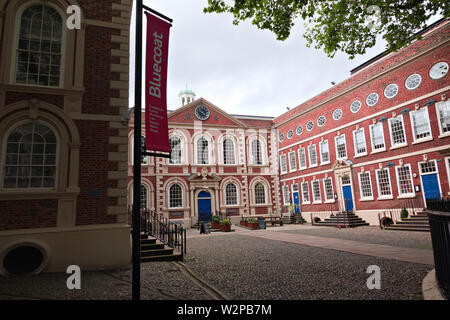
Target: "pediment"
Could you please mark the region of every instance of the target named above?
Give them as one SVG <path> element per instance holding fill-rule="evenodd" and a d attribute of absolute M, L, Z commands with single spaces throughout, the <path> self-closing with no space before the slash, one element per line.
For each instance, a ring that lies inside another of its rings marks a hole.
<path fill-rule="evenodd" d="M 195 122 L 201 121 L 203 125 L 217 126 L 218 125 L 222 126 L 241 127 L 247 127 L 247 125 L 241 121 L 224 111 L 210 102 L 203 98 L 200 98 L 180 108 L 173 111 L 168 114 L 168 118 L 169 122 L 176 123 L 181 123 L 192 124 Z M 195 109 L 201 104 L 208 108 L 210 114 L 208 119 L 202 121 L 197 118 L 195 114 Z"/>
<path fill-rule="evenodd" d="M 350 168 L 353 164 L 350 160 L 344 159 L 346 160 L 335 160 L 337 161 L 333 164 L 332 169 L 336 170 L 344 168 Z"/>
<path fill-rule="evenodd" d="M 211 182 L 218 182 L 222 180 L 223 179 L 216 174 L 214 173 L 209 173 L 208 174 L 207 169 L 203 168 L 201 173 L 193 173 L 188 177 L 188 181 L 191 182 L 206 182 L 204 181 Z"/>

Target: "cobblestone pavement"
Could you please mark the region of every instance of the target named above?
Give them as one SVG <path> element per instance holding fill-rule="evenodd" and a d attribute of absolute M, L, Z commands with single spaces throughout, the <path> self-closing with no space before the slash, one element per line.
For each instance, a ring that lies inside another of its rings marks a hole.
<path fill-rule="evenodd" d="M 423 278 L 434 267 L 420 264 L 409 263 L 337 251 L 251 237 L 235 233 L 223 235 L 206 235 L 190 238 L 188 255 L 186 263 L 192 270 L 232 298 L 239 299 L 279 299 L 283 300 L 326 299 L 422 299 L 421 286 Z M 369 276 L 366 272 L 369 265 L 378 265 L 381 270 L 381 290 L 369 290 L 365 284 Z"/>
<path fill-rule="evenodd" d="M 379 244 L 410 248 L 432 250 L 431 236 L 429 232 L 405 231 L 398 231 L 382 230 L 378 227 L 361 227 L 344 229 L 340 229 L 332 227 L 320 227 L 308 225 L 293 225 L 280 228 L 276 231 L 282 231 L 282 232 L 332 238 L 360 241 L 373 244 Z M 286 227 L 286 231 L 282 229 Z"/>
<path fill-rule="evenodd" d="M 11 299 L 56 299 L 60 300 L 75 299 L 91 300 L 95 299 L 108 300 L 118 300 L 131 299 L 131 270 L 115 270 L 114 271 L 82 272 L 81 277 L 81 290 L 68 290 L 66 284 L 69 275 L 64 273 L 42 274 L 35 276 L 24 276 L 9 278 L 0 278 L 0 300 Z M 155 262 L 142 264 L 141 271 L 141 300 L 175 300 L 186 299 L 190 300 L 205 299 L 212 299 L 197 284 L 187 277 L 171 262 Z"/>

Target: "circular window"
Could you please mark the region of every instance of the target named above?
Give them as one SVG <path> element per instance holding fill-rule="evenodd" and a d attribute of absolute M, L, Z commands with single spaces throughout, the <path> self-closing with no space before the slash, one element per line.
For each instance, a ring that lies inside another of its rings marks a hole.
<path fill-rule="evenodd" d="M 312 121 L 308 121 L 306 125 L 306 127 L 307 131 L 311 131 L 314 127 L 314 123 Z"/>
<path fill-rule="evenodd" d="M 358 100 L 357 100 L 353 102 L 352 103 L 350 107 L 351 112 L 353 113 L 357 113 L 361 108 L 361 102 Z"/>
<path fill-rule="evenodd" d="M 405 83 L 405 87 L 409 90 L 413 90 L 419 87 L 421 83 L 422 79 L 420 75 L 418 74 L 412 74 L 406 79 Z"/>
<path fill-rule="evenodd" d="M 387 86 L 384 91 L 384 94 L 386 98 L 391 98 L 395 97 L 398 93 L 398 86 L 395 84 L 391 84 Z"/>
<path fill-rule="evenodd" d="M 44 261 L 44 254 L 41 250 L 36 247 L 29 245 L 22 245 L 13 249 L 6 254 L 3 260 L 3 267 L 6 272 L 13 275 L 21 275 L 33 273 L 35 271 L 41 266 Z"/>
<path fill-rule="evenodd" d="M 448 71 L 449 67 L 449 65 L 445 62 L 439 62 L 432 66 L 432 67 L 429 72 L 430 77 L 435 80 L 440 79 L 446 75 Z"/>
<path fill-rule="evenodd" d="M 296 133 L 297 135 L 301 135 L 303 131 L 303 129 L 301 125 L 299 125 L 296 129 Z"/>
<path fill-rule="evenodd" d="M 334 120 L 338 120 L 342 117 L 343 113 L 341 109 L 338 109 L 334 110 L 334 111 L 332 116 Z"/>
<path fill-rule="evenodd" d="M 325 124 L 326 120 L 325 116 L 321 115 L 323 116 L 320 116 L 317 120 L 317 124 L 320 128 L 321 127 Z"/>
<path fill-rule="evenodd" d="M 279 139 L 280 142 L 283 142 L 284 140 L 284 134 L 280 134 Z"/>
<path fill-rule="evenodd" d="M 375 106 L 378 102 L 379 98 L 379 95 L 376 93 L 372 93 L 367 96 L 366 101 L 367 105 L 371 107 Z"/>
<path fill-rule="evenodd" d="M 291 130 L 290 129 L 287 133 L 287 137 L 288 139 L 292 139 L 293 135 L 293 131 Z"/>

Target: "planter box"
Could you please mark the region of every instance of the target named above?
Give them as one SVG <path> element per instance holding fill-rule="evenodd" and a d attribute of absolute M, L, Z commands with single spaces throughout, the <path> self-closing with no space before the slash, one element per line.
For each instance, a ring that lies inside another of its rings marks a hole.
<path fill-rule="evenodd" d="M 247 223 L 247 225 L 249 228 L 257 230 L 259 225 L 258 223 Z"/>
<path fill-rule="evenodd" d="M 240 221 L 240 225 L 247 226 L 247 221 Z"/>
<path fill-rule="evenodd" d="M 211 228 L 214 229 L 219 229 L 221 228 L 221 224 L 218 222 L 212 222 L 211 224 Z"/>
<path fill-rule="evenodd" d="M 231 231 L 231 225 L 220 225 L 220 229 L 224 232 L 228 232 Z"/>

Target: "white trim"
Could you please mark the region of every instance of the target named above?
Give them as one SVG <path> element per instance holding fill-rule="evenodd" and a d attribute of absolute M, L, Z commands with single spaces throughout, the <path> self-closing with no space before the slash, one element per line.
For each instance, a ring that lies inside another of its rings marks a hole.
<path fill-rule="evenodd" d="M 314 144 L 312 144 L 308 146 L 308 154 L 309 164 L 309 168 L 313 168 L 318 166 L 318 161 L 316 145 Z M 311 148 L 314 148 L 315 156 L 316 160 L 314 164 L 312 163 L 311 158 Z"/>
<path fill-rule="evenodd" d="M 369 171 L 365 171 L 363 172 L 358 172 L 358 180 L 360 192 L 360 201 L 369 201 L 374 200 L 373 187 L 371 179 L 371 172 Z M 369 174 L 369 178 L 370 188 L 372 196 L 370 197 L 365 197 L 363 196 L 363 192 L 361 180 L 361 175 L 367 173 Z"/>
<path fill-rule="evenodd" d="M 311 188 L 313 199 L 313 204 L 322 204 L 322 200 L 320 184 L 320 180 L 314 179 L 316 180 L 311 180 Z M 316 200 L 314 189 L 314 183 L 317 182 L 319 190 L 319 200 Z"/>
<path fill-rule="evenodd" d="M 302 204 L 311 204 L 311 201 L 309 189 L 309 184 L 305 181 L 300 183 L 302 199 Z M 308 201 L 305 201 L 304 193 L 304 189 L 303 187 L 305 183 L 308 188 L 307 192 L 308 196 Z"/>
<path fill-rule="evenodd" d="M 392 184 L 390 176 L 390 172 L 389 168 L 384 168 L 380 169 L 376 169 L 375 172 L 376 179 L 377 185 L 377 193 L 378 195 L 377 200 L 393 199 L 393 195 Z M 380 185 L 378 176 L 378 172 L 384 170 L 386 170 L 388 174 L 389 183 L 390 193 L 389 195 L 381 195 L 380 189 Z"/>
<path fill-rule="evenodd" d="M 405 128 L 404 123 L 403 115 L 401 114 L 397 116 L 389 119 L 388 120 L 388 125 L 390 137 L 391 145 L 391 149 L 399 148 L 407 145 L 407 140 Z M 403 133 L 403 137 L 405 141 L 405 142 L 399 144 L 395 144 L 392 132 L 392 126 L 391 122 L 394 120 L 398 119 L 399 117 L 401 120 L 402 127 Z"/>
<path fill-rule="evenodd" d="M 297 169 L 296 154 L 295 156 L 296 152 L 294 151 L 292 151 L 288 153 L 289 165 L 289 171 L 290 173 L 293 172 L 297 171 Z M 294 167 L 292 164 L 291 159 L 291 155 L 293 155 L 294 163 Z"/>
<path fill-rule="evenodd" d="M 382 152 L 386 151 L 386 143 L 384 133 L 384 127 L 382 122 L 380 122 L 378 123 L 369 125 L 369 129 L 371 145 L 371 154 Z M 384 147 L 379 149 L 375 149 L 374 146 L 374 142 L 372 130 L 373 126 L 374 127 L 378 125 L 381 125 L 382 128 L 383 138 Z"/>
<path fill-rule="evenodd" d="M 326 177 L 322 179 L 323 188 L 324 192 L 324 198 L 325 202 L 323 203 L 334 203 L 335 201 L 334 196 L 334 192 L 333 181 L 332 177 Z M 327 191 L 325 183 L 326 182 L 324 181 L 329 179 L 331 182 L 331 187 L 332 195 L 332 199 L 328 199 L 327 196 Z"/>
<path fill-rule="evenodd" d="M 290 185 L 286 184 L 282 186 L 283 203 L 283 205 L 290 205 L 290 193 L 289 186 Z M 286 197 L 289 201 L 287 203 L 286 201 Z M 285 193 L 286 191 L 287 188 L 287 194 Z"/>
<path fill-rule="evenodd" d="M 280 154 L 280 173 L 282 174 L 286 174 L 288 173 L 287 164 L 286 154 L 282 154 L 281 156 Z M 285 169 L 286 170 L 283 170 L 283 159 L 284 157 Z"/>
<path fill-rule="evenodd" d="M 339 160 L 344 160 L 348 159 L 348 153 L 346 141 L 345 134 L 340 134 L 342 135 L 335 136 L 335 143 L 336 159 Z M 337 140 L 342 137 L 343 137 L 345 149 L 345 153 L 346 153 L 345 157 L 339 157 L 339 155 L 337 141 Z"/>
<path fill-rule="evenodd" d="M 299 148 L 297 154 L 298 152 L 299 164 L 299 170 L 303 170 L 307 169 L 307 160 L 306 151 L 305 147 L 301 147 Z M 301 158 L 300 153 L 302 149 L 303 151 L 305 162 L 305 166 L 301 166 Z"/>
<path fill-rule="evenodd" d="M 368 116 L 359 119 L 345 124 L 339 127 L 335 127 L 318 135 L 309 137 L 304 140 L 298 141 L 292 144 L 283 147 L 278 150 L 282 151 L 303 143 L 305 143 L 316 138 L 319 138 L 333 132 L 336 132 L 344 129 L 358 124 L 367 120 L 369 120 L 381 115 L 394 111 L 397 109 L 408 106 L 422 100 L 445 92 L 450 90 L 450 86 L 446 86 L 446 87 L 439 89 L 424 95 L 394 106 L 387 109 L 382 110 L 376 113 L 369 114 Z M 284 124 L 281 123 L 275 126 L 277 129 Z M 292 122 L 294 118 L 287 120 Z M 295 118 L 299 117 L 297 115 Z"/>
<path fill-rule="evenodd" d="M 365 156 L 368 154 L 368 150 L 366 141 L 365 130 L 364 128 L 358 128 L 360 129 L 353 130 L 354 154 L 354 158 Z M 364 139 L 365 152 L 359 153 L 357 151 L 356 137 L 356 133 L 360 131 L 362 131 Z"/>
<path fill-rule="evenodd" d="M 435 104 L 435 109 L 438 123 L 439 129 L 439 134 L 440 132 L 439 138 L 450 136 L 450 129 L 448 132 L 444 133 L 443 130 L 439 113 L 439 108 L 448 104 L 450 108 L 450 100 L 445 100 L 447 101 L 442 101 Z"/>
<path fill-rule="evenodd" d="M 396 180 L 398 194 L 398 198 L 410 197 L 414 197 L 415 196 L 414 183 L 412 173 L 411 165 L 409 164 L 403 164 L 405 165 L 395 166 Z M 401 190 L 399 182 L 399 179 L 398 168 L 409 167 L 409 172 L 410 180 L 412 191 L 412 193 L 401 194 Z"/>
<path fill-rule="evenodd" d="M 324 140 L 324 141 L 319 142 L 319 149 L 320 161 L 320 165 L 323 165 L 330 164 L 331 160 L 329 146 L 329 144 L 328 140 Z M 322 153 L 322 149 L 321 148 L 322 144 L 325 144 L 326 142 L 327 146 L 328 152 L 327 150 L 328 156 L 328 161 L 323 161 Z"/>
<path fill-rule="evenodd" d="M 416 110 L 412 111 L 408 114 L 410 114 L 410 121 L 413 139 L 413 144 L 419 143 L 425 141 L 429 141 L 433 139 L 433 133 L 432 135 L 431 125 L 429 117 L 428 106 L 426 106 Z M 428 129 L 430 133 L 430 135 L 422 138 L 417 139 L 416 136 L 413 118 L 413 114 L 420 112 L 424 111 L 422 110 L 426 110 L 426 115 L 428 122 Z"/>

